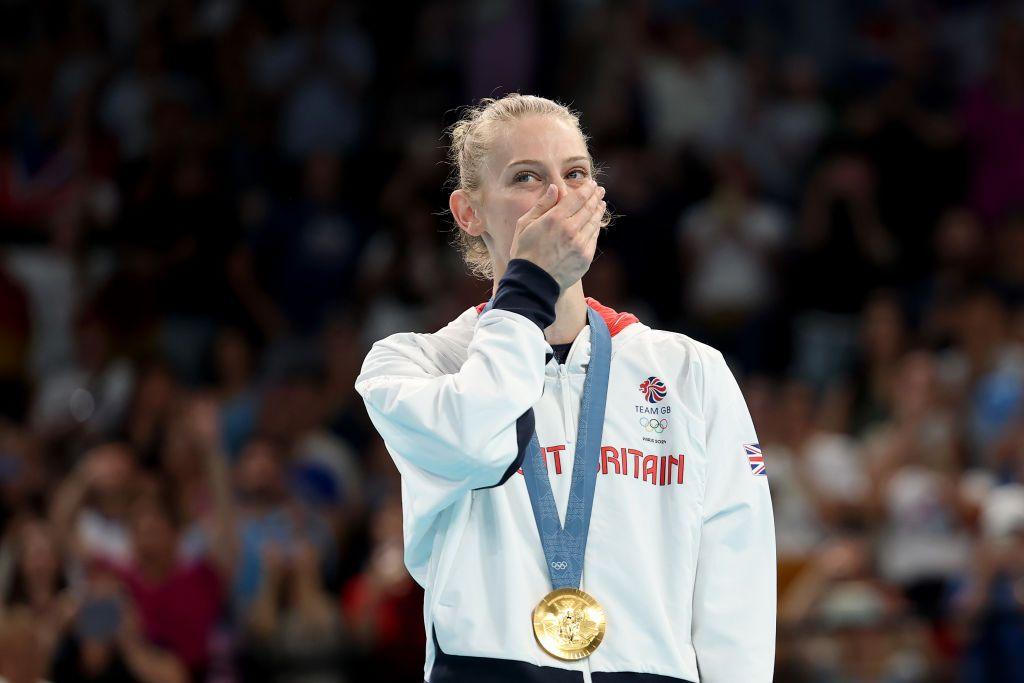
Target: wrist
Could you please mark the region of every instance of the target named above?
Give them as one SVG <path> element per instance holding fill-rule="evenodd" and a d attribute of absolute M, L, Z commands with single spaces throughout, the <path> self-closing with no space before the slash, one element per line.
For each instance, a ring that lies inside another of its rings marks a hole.
<path fill-rule="evenodd" d="M 555 304 L 561 292 L 560 284 L 545 270 L 533 262 L 523 258 L 514 258 L 509 261 L 508 266 L 498 285 L 494 298 L 493 307 L 518 313 L 530 319 L 542 330 L 551 325 L 555 319 Z"/>

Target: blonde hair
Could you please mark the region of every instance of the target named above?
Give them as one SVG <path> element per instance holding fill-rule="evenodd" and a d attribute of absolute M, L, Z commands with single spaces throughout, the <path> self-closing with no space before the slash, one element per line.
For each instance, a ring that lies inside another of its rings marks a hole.
<path fill-rule="evenodd" d="M 483 98 L 474 106 L 467 107 L 458 120 L 445 131 L 450 137 L 448 160 L 453 169 L 453 187 L 477 196 L 482 186 L 483 167 L 502 126 L 532 115 L 554 116 L 570 124 L 580 133 L 586 146 L 589 140 L 581 128 L 578 114 L 559 102 L 538 96 L 510 93 L 500 98 Z M 482 237 L 470 235 L 456 225 L 457 245 L 465 262 L 473 275 L 486 279 L 493 279 L 493 262 Z M 602 229 L 611 223 L 611 214 L 606 211 L 601 222 Z M 591 174 L 596 177 L 600 171 L 592 161 Z"/>

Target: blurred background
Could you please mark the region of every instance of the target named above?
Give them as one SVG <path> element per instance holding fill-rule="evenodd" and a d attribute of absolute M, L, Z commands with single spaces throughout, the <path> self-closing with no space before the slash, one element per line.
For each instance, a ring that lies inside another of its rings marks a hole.
<path fill-rule="evenodd" d="M 781 0 L 760 1 L 437 0 L 412 4 L 258 0 L 2 0 L 0 14 L 0 675 L 11 681 L 422 681 L 422 592 L 403 569 L 399 477 L 351 386 L 370 343 L 394 331 L 432 331 L 489 296 L 490 284 L 468 277 L 452 243 L 443 133 L 463 105 L 515 90 L 557 98 L 580 110 L 616 218 L 585 281 L 586 293 L 653 326 L 682 332 L 723 349 L 742 384 L 767 458 L 781 565 L 777 682 L 1024 681 L 1024 13 L 1020 2 Z"/>

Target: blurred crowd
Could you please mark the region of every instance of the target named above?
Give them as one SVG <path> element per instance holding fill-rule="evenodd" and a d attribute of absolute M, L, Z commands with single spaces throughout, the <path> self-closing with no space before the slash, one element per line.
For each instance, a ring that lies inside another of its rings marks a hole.
<path fill-rule="evenodd" d="M 438 0 L 402 5 L 294 0 L 10 0 L 0 3 L 0 678 L 13 683 L 80 681 L 421 681 L 424 649 L 422 591 L 403 569 L 399 476 L 351 386 L 370 343 L 394 331 L 434 330 L 489 296 L 490 284 L 469 277 L 454 247 L 442 133 L 463 104 L 513 91 L 556 97 L 580 111 L 615 219 L 584 282 L 585 293 L 654 327 L 679 331 L 722 349 L 741 380 L 766 457 L 776 516 L 780 589 L 778 682 L 821 683 L 1024 681 L 1024 9 L 1019 2 L 786 0 L 736 1 Z"/>

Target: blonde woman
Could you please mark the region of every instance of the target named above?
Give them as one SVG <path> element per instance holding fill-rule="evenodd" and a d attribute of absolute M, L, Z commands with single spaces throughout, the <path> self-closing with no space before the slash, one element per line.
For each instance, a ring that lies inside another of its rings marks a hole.
<path fill-rule="evenodd" d="M 425 590 L 426 682 L 538 681 L 764 683 L 772 680 L 775 625 L 775 550 L 772 511 L 763 457 L 742 395 L 720 352 L 680 334 L 653 329 L 584 295 L 582 281 L 610 216 L 577 115 L 561 104 L 539 97 L 515 94 L 479 102 L 452 127 L 450 157 L 459 183 L 448 200 L 470 269 L 493 280 L 493 296 L 433 333 L 400 333 L 375 343 L 355 384 L 402 477 L 405 566 Z"/>

